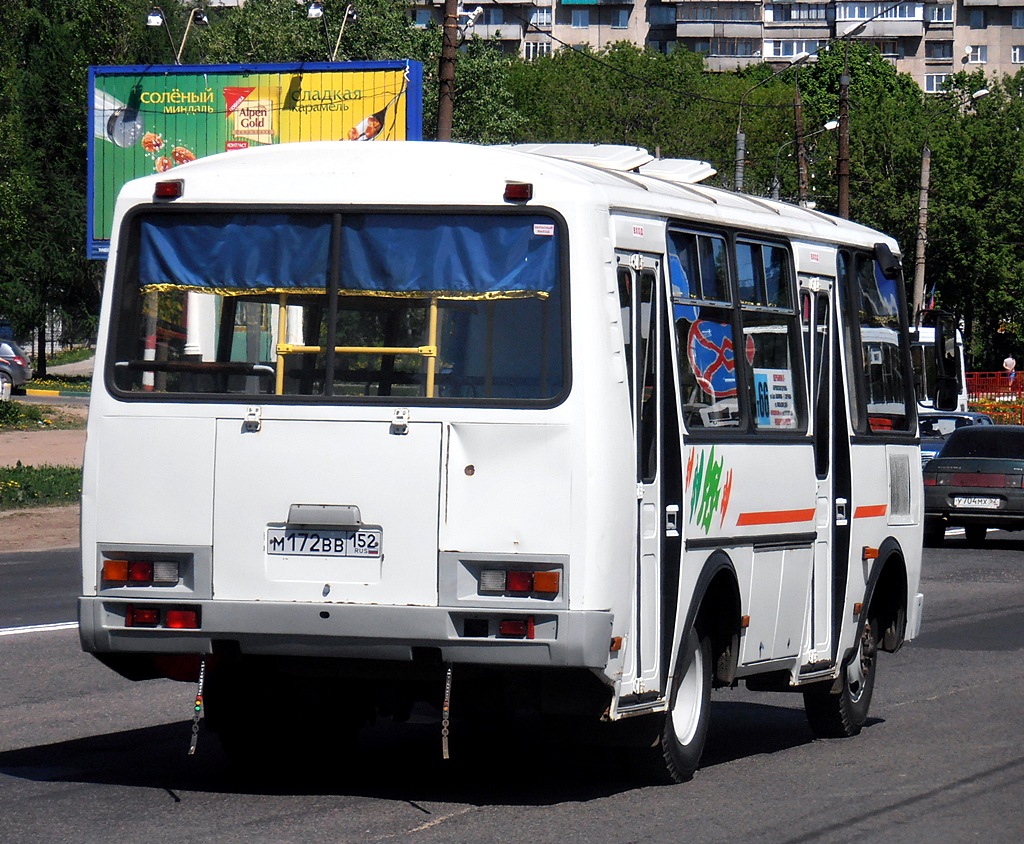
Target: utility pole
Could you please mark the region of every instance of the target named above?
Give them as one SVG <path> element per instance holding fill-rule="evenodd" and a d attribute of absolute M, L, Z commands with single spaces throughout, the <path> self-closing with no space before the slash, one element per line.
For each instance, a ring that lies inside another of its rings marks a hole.
<path fill-rule="evenodd" d="M 838 170 L 838 216 L 844 219 L 849 219 L 850 162 L 849 97 L 849 90 L 850 80 L 848 68 L 848 58 L 849 44 L 844 39 L 844 58 L 843 71 L 840 78 L 838 115 L 839 125 L 837 172 Z"/>
<path fill-rule="evenodd" d="M 450 141 L 452 137 L 455 67 L 458 42 L 458 0 L 445 0 L 441 55 L 439 63 L 439 91 L 437 121 L 437 141 Z"/>
<path fill-rule="evenodd" d="M 916 236 L 913 290 L 912 315 L 915 320 L 923 307 L 924 299 L 926 246 L 927 242 L 928 209 L 930 178 L 930 165 L 931 151 L 926 140 L 922 154 L 919 197 L 918 224 Z"/>
<path fill-rule="evenodd" d="M 808 188 L 808 171 L 802 108 L 802 100 L 799 87 L 799 82 L 797 77 L 794 106 L 795 110 L 795 131 L 798 173 L 798 202 L 802 205 L 807 202 Z"/>

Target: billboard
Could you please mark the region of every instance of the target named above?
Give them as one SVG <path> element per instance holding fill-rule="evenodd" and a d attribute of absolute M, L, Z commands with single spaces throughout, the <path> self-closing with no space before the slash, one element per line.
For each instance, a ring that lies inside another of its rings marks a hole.
<path fill-rule="evenodd" d="M 121 187 L 133 178 L 172 170 L 200 157 L 259 145 L 326 140 L 374 141 L 422 139 L 422 65 L 409 61 L 314 64 L 91 67 L 89 79 L 88 198 L 88 257 L 107 258 L 115 200 Z"/>

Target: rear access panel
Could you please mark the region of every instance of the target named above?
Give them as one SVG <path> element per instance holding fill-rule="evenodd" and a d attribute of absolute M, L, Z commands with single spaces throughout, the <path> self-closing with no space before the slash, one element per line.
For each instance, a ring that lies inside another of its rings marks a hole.
<path fill-rule="evenodd" d="M 418 422 L 397 436 L 388 422 L 354 422 L 263 420 L 258 430 L 248 429 L 239 419 L 219 419 L 217 425 L 215 468 L 213 565 L 214 599 L 319 602 L 347 602 L 437 606 L 437 547 L 441 425 Z"/>

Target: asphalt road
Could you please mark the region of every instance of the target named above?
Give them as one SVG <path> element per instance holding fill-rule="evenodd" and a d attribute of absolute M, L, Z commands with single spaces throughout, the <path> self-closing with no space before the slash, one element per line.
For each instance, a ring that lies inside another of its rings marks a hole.
<path fill-rule="evenodd" d="M 739 689 L 716 693 L 705 763 L 691 784 L 673 787 L 646 787 L 635 781 L 612 751 L 571 747 L 540 733 L 530 720 L 453 728 L 451 761 L 441 760 L 439 725 L 428 711 L 407 725 L 375 725 L 344 757 L 313 753 L 307 762 L 255 782 L 231 772 L 214 738 L 201 731 L 198 755 L 187 756 L 194 687 L 165 681 L 129 684 L 80 651 L 74 629 L 0 630 L 0 841 L 75 842 L 210 840 L 220 842 L 306 841 L 519 842 L 854 842 L 1024 841 L 1024 659 L 1024 534 L 994 533 L 981 551 L 967 549 L 960 538 L 925 553 L 925 624 L 920 638 L 896 655 L 883 655 L 869 723 L 856 739 L 815 741 L 806 724 L 799 696 L 755 694 Z M 0 556 L 0 628 L 65 620 L 78 583 L 73 556 Z M 266 729 L 286 731 L 297 713 L 282 688 L 281 718 Z"/>

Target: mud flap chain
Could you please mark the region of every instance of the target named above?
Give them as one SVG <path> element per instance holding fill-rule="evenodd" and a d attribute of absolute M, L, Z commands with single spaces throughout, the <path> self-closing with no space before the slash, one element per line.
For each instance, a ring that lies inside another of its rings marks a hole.
<path fill-rule="evenodd" d="M 199 732 L 199 725 L 200 721 L 203 716 L 203 690 L 205 678 L 205 656 L 201 656 L 197 690 L 194 706 L 191 741 L 188 753 L 191 756 L 195 754 L 197 747 Z"/>
<path fill-rule="evenodd" d="M 444 699 L 442 711 L 442 728 L 441 732 L 442 740 L 442 755 L 445 760 L 449 760 L 449 740 L 450 708 L 452 681 L 453 671 L 451 662 L 447 667 Z"/>

